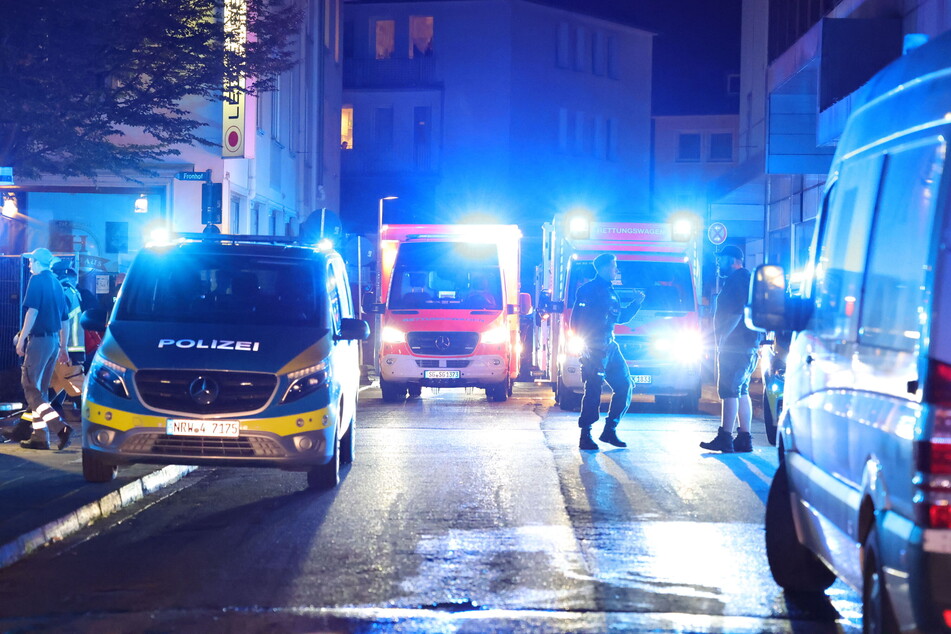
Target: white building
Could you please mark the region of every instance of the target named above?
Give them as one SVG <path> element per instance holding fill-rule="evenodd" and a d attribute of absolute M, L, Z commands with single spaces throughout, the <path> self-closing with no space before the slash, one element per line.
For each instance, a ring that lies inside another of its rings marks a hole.
<path fill-rule="evenodd" d="M 640 217 L 649 214 L 650 104 L 652 33 L 525 0 L 461 0 L 450 2 L 381 2 L 352 0 L 345 3 L 345 57 L 341 144 L 343 157 L 342 206 L 345 226 L 372 234 L 376 229 L 379 198 L 399 196 L 385 205 L 386 222 L 447 222 L 480 218 L 521 224 L 527 234 L 540 233 L 540 224 L 562 210 L 581 206 L 595 213 Z"/>
<path fill-rule="evenodd" d="M 176 231 L 201 231 L 201 183 L 175 179 L 177 172 L 211 172 L 211 181 L 222 184 L 222 233 L 293 235 L 311 212 L 321 208 L 339 211 L 339 138 L 338 121 L 341 99 L 341 0 L 299 0 L 304 6 L 304 20 L 294 42 L 300 64 L 280 77 L 278 90 L 247 99 L 240 112 L 223 104 L 197 100 L 188 106 L 207 125 L 203 132 L 217 147 L 182 147 L 180 156 L 149 166 L 158 176 L 129 175 L 129 179 L 105 174 L 93 180 L 47 176 L 35 181 L 16 180 L 15 188 L 26 227 L 25 239 L 5 241 L 2 252 L 13 253 L 46 245 L 56 252 L 81 254 L 82 265 L 122 273 L 155 227 L 166 227 Z M 229 131 L 236 121 L 243 126 L 244 150 L 239 158 L 227 157 L 222 121 L 227 119 Z M 137 139 L 134 132 L 128 136 L 131 143 Z"/>

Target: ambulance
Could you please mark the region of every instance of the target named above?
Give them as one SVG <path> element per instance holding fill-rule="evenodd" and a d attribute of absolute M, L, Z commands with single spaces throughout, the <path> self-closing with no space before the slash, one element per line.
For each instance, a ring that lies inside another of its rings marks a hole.
<path fill-rule="evenodd" d="M 380 268 L 379 272 L 380 300 L 371 310 L 380 315 L 378 366 L 383 401 L 395 402 L 420 395 L 423 387 L 445 388 L 466 387 L 483 388 L 490 401 L 503 402 L 512 394 L 512 383 L 518 374 L 521 349 L 519 326 L 520 316 L 532 313 L 531 295 L 519 292 L 519 277 L 521 232 L 516 225 L 386 225 L 381 228 Z"/>
<path fill-rule="evenodd" d="M 652 395 L 656 402 L 667 409 L 689 412 L 696 411 L 701 394 L 702 340 L 696 290 L 699 284 L 696 235 L 690 222 L 650 223 L 594 221 L 587 213 L 557 215 L 552 222 L 543 225 L 543 260 L 535 276 L 539 292 L 533 355 L 536 378 L 549 381 L 561 409 L 580 410 L 583 387 L 579 358 L 585 342 L 569 328 L 570 316 L 578 288 L 596 275 L 591 261 L 601 253 L 616 254 L 620 275 L 614 286 L 623 304 L 629 302 L 635 290 L 641 290 L 646 296 L 640 311 L 630 323 L 616 326 L 615 337 L 626 360 L 635 385 L 635 393 Z"/>

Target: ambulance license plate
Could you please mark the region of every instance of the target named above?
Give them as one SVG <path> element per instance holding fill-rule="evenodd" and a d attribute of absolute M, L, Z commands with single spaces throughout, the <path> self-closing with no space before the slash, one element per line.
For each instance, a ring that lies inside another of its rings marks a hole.
<path fill-rule="evenodd" d="M 167 419 L 166 434 L 172 436 L 194 436 L 227 437 L 235 438 L 239 436 L 239 422 L 224 420 L 203 420 Z"/>
<path fill-rule="evenodd" d="M 461 377 L 461 371 L 457 370 L 424 370 L 424 378 L 429 379 L 457 379 Z"/>
<path fill-rule="evenodd" d="M 651 383 L 652 379 L 651 375 L 632 375 L 632 379 L 634 383 Z"/>

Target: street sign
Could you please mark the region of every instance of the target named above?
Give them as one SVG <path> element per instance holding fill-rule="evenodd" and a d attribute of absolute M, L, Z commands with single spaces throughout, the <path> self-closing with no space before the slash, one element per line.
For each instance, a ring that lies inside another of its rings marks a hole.
<path fill-rule="evenodd" d="M 202 224 L 220 224 L 222 221 L 222 183 L 203 183 L 202 188 L 201 219 Z"/>
<path fill-rule="evenodd" d="M 177 180 L 188 181 L 195 181 L 210 182 L 211 178 L 211 171 L 209 170 L 200 172 L 194 171 L 185 171 L 176 173 L 175 177 Z"/>
<path fill-rule="evenodd" d="M 714 245 L 720 245 L 725 242 L 727 235 L 727 228 L 722 222 L 715 222 L 710 224 L 707 231 L 707 235 L 710 242 Z"/>

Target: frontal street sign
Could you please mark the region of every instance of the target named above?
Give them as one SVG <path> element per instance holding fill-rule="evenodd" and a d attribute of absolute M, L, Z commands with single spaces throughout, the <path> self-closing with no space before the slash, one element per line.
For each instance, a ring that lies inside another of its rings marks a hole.
<path fill-rule="evenodd" d="M 727 228 L 722 222 L 715 222 L 709 225 L 707 233 L 709 241 L 714 245 L 720 245 L 727 239 Z"/>
<path fill-rule="evenodd" d="M 210 182 L 211 177 L 210 170 L 198 172 L 196 171 L 185 171 L 176 173 L 175 177 L 177 180 L 188 181 L 195 181 Z"/>

